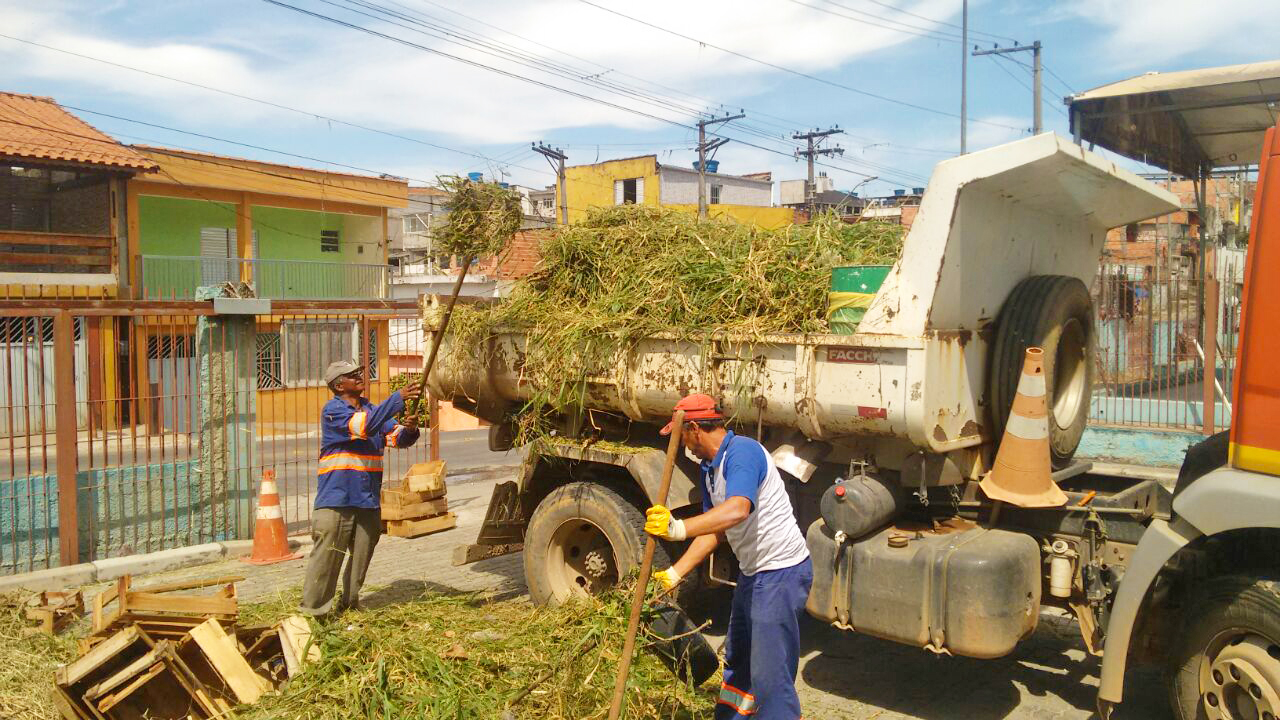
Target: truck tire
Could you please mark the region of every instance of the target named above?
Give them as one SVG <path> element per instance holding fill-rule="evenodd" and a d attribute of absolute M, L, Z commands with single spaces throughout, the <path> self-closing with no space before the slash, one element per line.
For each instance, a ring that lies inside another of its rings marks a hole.
<path fill-rule="evenodd" d="M 1092 300 L 1084 283 L 1073 277 L 1045 275 L 1026 278 L 1017 285 L 1006 300 L 998 316 L 996 338 L 990 353 L 988 384 L 988 397 L 993 425 L 993 437 L 1002 438 L 1023 368 L 1026 347 L 1040 346 L 1044 351 L 1051 457 L 1054 469 L 1066 468 L 1075 452 L 1087 423 L 1093 384 L 1096 335 Z"/>
<path fill-rule="evenodd" d="M 642 511 L 617 492 L 603 485 L 586 482 L 575 482 L 558 487 L 545 497 L 534 510 L 526 530 L 524 550 L 524 569 L 530 595 L 534 603 L 557 605 L 574 597 L 592 594 L 612 586 L 638 566 L 642 559 L 645 540 L 643 529 L 645 519 Z M 655 570 L 670 567 L 671 561 L 662 543 L 657 544 L 653 566 Z"/>
<path fill-rule="evenodd" d="M 1280 717 L 1280 583 L 1276 579 L 1242 575 L 1228 575 L 1207 579 L 1194 600 L 1188 604 L 1180 637 L 1170 656 L 1167 671 L 1171 705 L 1176 720 L 1258 719 L 1273 720 Z"/>

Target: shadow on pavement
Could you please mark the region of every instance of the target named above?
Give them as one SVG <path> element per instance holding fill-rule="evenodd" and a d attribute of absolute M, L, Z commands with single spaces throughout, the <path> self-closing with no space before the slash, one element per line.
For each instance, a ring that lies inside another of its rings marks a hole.
<path fill-rule="evenodd" d="M 428 594 L 436 594 L 452 596 L 472 596 L 473 600 L 471 604 L 478 607 L 489 603 L 515 599 L 526 593 L 522 584 L 518 587 L 504 583 L 493 590 L 480 592 L 474 591 L 466 591 L 432 581 L 399 579 L 374 591 L 362 594 L 361 605 L 363 609 L 374 610 L 419 599 Z"/>
<path fill-rule="evenodd" d="M 802 629 L 802 656 L 818 652 L 802 664 L 800 676 L 810 688 L 885 710 L 930 720 L 991 720 L 1026 717 L 1095 717 L 1099 658 L 1079 659 L 1083 651 L 1080 639 L 1066 634 L 1075 624 L 1042 623 L 1032 638 L 1023 641 L 1010 656 L 989 660 L 937 655 L 929 651 L 840 630 L 807 617 Z M 1113 715 L 1114 720 L 1157 720 L 1170 717 L 1156 672 L 1142 670 L 1129 673 L 1125 702 Z M 1080 714 L 1063 709 L 1064 704 Z"/>

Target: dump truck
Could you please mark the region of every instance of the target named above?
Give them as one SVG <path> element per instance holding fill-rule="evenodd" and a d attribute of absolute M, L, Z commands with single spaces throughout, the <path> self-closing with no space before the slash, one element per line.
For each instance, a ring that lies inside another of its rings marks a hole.
<path fill-rule="evenodd" d="M 1170 662 L 1170 689 L 1179 718 L 1275 718 L 1280 682 L 1280 591 L 1276 544 L 1280 512 L 1280 440 L 1273 410 L 1258 410 L 1253 431 L 1262 433 L 1255 466 L 1226 464 L 1224 438 L 1212 438 L 1191 452 L 1173 492 L 1153 479 L 1103 476 L 1073 458 L 1088 419 L 1096 343 L 1090 291 L 1108 230 L 1173 211 L 1178 198 L 1054 133 L 1044 134 L 938 163 L 899 257 L 853 335 L 646 337 L 585 382 L 588 414 L 556 417 L 556 438 L 527 446 L 518 481 L 497 487 L 476 546 L 522 549 L 532 599 L 551 604 L 613 584 L 639 564 L 644 510 L 653 501 L 664 462 L 658 432 L 679 397 L 696 390 L 720 397 L 738 432 L 758 438 L 777 460 L 813 557 L 814 581 L 807 607 L 813 617 L 841 628 L 946 654 L 993 659 L 1007 654 L 1036 628 L 1043 607 L 1058 607 L 1075 616 L 1087 651 L 1102 658 L 1099 704 L 1104 717 L 1122 697 L 1125 669 L 1141 662 Z M 1027 347 L 1043 348 L 1053 478 L 1069 500 L 1063 506 L 1035 508 L 993 503 L 979 488 L 1003 435 Z M 493 335 L 483 364 L 443 368 L 430 379 L 431 392 L 491 423 L 491 449 L 509 449 L 515 438 L 511 417 L 531 395 L 523 377 L 525 335 L 513 329 Z M 669 502 L 677 515 L 699 512 L 698 468 L 686 457 L 677 465 Z M 1270 335 L 1247 335 L 1245 355 L 1262 361 L 1279 336 L 1275 311 L 1261 319 L 1246 303 L 1246 320 L 1268 324 Z M 733 559 L 718 549 L 700 572 L 701 583 L 732 583 Z M 1251 244 L 1250 274 L 1280 264 Z M 669 545 L 658 552 L 659 567 L 681 551 Z M 1280 187 L 1271 187 L 1272 210 L 1280 213 Z M 1245 364 L 1239 376 L 1246 389 L 1254 376 Z"/>

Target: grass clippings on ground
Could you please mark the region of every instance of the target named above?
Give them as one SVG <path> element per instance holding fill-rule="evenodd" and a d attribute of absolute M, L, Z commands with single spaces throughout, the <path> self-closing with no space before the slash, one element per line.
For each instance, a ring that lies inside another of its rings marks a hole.
<path fill-rule="evenodd" d="M 278 694 L 268 694 L 257 705 L 237 707 L 235 716 L 252 720 L 311 720 L 419 718 L 426 720 L 485 720 L 516 719 L 583 720 L 606 717 L 625 631 L 628 605 L 621 591 L 555 608 L 537 608 L 522 600 L 490 602 L 479 596 L 426 593 L 400 603 L 348 613 L 316 626 L 314 640 L 322 650 L 322 660 L 309 666 Z M 0 717 L 47 720 L 58 717 L 50 698 L 55 667 L 75 659 L 75 638 L 89 629 L 85 620 L 58 636 L 24 636 L 21 609 L 4 607 L 0 627 Z M 714 703 L 715 678 L 699 689 L 682 684 L 652 653 L 645 650 L 642 635 L 631 671 L 625 716 L 630 720 L 687 720 L 709 717 Z M 268 601 L 241 605 L 240 624 L 270 623 L 297 612 L 298 592 L 294 589 Z"/>

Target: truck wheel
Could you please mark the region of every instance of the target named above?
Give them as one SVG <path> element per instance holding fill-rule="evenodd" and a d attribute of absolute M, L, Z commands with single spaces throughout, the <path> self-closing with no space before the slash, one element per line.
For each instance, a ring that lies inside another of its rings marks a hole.
<path fill-rule="evenodd" d="M 1002 437 L 1023 367 L 1026 348 L 1039 345 L 1044 351 L 1051 457 L 1055 470 L 1067 466 L 1075 452 L 1087 423 L 1093 384 L 1096 343 L 1092 301 L 1086 286 L 1075 277 L 1045 275 L 1026 278 L 1016 286 L 1001 309 L 989 365 L 988 394 L 995 438 Z"/>
<path fill-rule="evenodd" d="M 1208 579 L 1196 600 L 1189 605 L 1181 638 L 1170 658 L 1169 679 L 1170 699 L 1177 720 L 1275 720 L 1280 717 L 1280 581 L 1255 577 L 1231 575 Z"/>
<path fill-rule="evenodd" d="M 614 585 L 640 564 L 644 546 L 644 514 L 616 491 L 595 483 L 577 482 L 558 487 L 542 500 L 532 514 L 525 536 L 524 557 L 525 574 L 531 598 L 537 604 L 560 604 L 575 596 L 584 596 L 598 592 Z M 660 542 L 654 556 L 654 570 L 670 566 L 669 557 Z"/>

